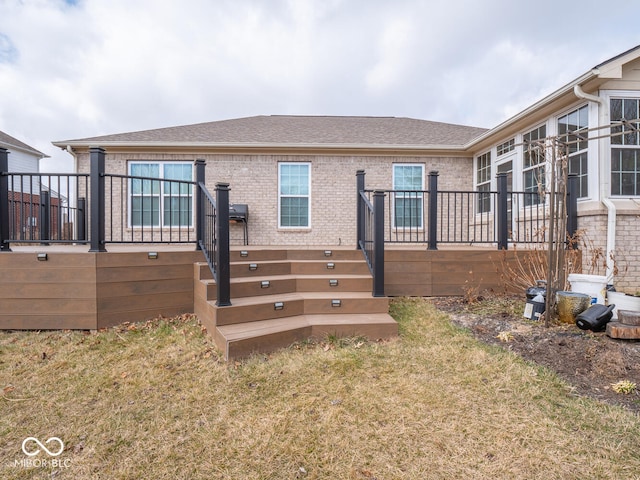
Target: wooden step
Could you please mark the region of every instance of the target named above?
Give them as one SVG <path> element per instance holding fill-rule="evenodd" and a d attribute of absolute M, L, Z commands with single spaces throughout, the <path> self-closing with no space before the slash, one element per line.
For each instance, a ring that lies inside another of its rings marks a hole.
<path fill-rule="evenodd" d="M 388 313 L 388 297 L 373 297 L 367 292 L 297 292 L 277 295 L 267 295 L 255 297 L 233 298 L 231 306 L 220 307 L 216 308 L 216 325 L 225 325 L 306 314 L 335 313 L 343 314 L 358 313 Z"/>
<path fill-rule="evenodd" d="M 368 266 L 363 260 L 329 260 L 325 261 L 311 260 L 297 260 L 291 262 L 291 273 L 298 275 L 310 275 L 317 274 L 328 275 L 332 274 L 337 275 L 363 275 L 370 274 Z"/>
<path fill-rule="evenodd" d="M 314 338 L 320 340 L 330 335 L 338 337 L 355 336 L 363 336 L 372 340 L 387 339 L 396 336 L 398 332 L 398 325 L 387 313 L 382 314 L 312 315 L 304 315 L 217 327 L 214 337 L 217 345 L 224 353 L 227 360 L 243 357 L 256 353 L 264 353 L 288 346 L 297 341 L 309 338 Z"/>
<path fill-rule="evenodd" d="M 372 279 L 370 275 L 333 275 L 329 276 L 311 275 L 281 275 L 276 276 L 241 278 L 231 279 L 231 299 L 245 297 L 270 295 L 299 292 L 372 292 Z M 206 288 L 206 298 L 210 301 L 215 301 L 217 297 L 216 281 L 212 280 L 201 280 L 195 288 Z"/>
<path fill-rule="evenodd" d="M 231 252 L 231 305 L 219 307 L 215 303 L 217 287 L 208 265 L 204 263 L 196 264 L 194 272 L 194 310 L 228 360 L 259 352 L 269 352 L 309 337 L 344 336 L 365 336 L 371 339 L 388 338 L 397 335 L 398 325 L 388 314 L 388 298 L 371 296 L 372 278 L 362 253 L 354 249 L 267 249 L 238 247 Z"/>
<path fill-rule="evenodd" d="M 330 248 L 308 248 L 304 249 L 300 248 L 286 249 L 280 248 L 276 249 L 248 246 L 250 247 L 235 247 L 231 249 L 230 256 L 232 262 L 243 261 L 250 261 L 254 262 L 282 260 L 321 260 L 325 259 L 330 260 L 364 260 L 362 252 L 352 247 Z"/>

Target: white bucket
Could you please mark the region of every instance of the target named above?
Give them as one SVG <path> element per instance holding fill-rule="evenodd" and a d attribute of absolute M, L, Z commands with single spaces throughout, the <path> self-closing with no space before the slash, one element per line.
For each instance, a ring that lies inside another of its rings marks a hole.
<path fill-rule="evenodd" d="M 568 280 L 571 285 L 571 291 L 576 292 L 583 293 L 591 296 L 592 300 L 592 303 L 605 304 L 607 277 L 599 275 L 575 274 L 568 274 Z"/>
<path fill-rule="evenodd" d="M 613 319 L 618 319 L 617 311 L 621 310 L 640 311 L 640 297 L 625 294 L 621 292 L 607 292 L 607 301 L 609 305 L 613 304 L 617 305 L 616 306 L 613 311 Z"/>

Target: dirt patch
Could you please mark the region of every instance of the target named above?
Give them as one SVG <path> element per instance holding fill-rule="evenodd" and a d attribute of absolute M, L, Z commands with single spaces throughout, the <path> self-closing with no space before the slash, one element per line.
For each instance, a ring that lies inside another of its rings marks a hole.
<path fill-rule="evenodd" d="M 468 329 L 479 339 L 489 344 L 498 345 L 514 352 L 526 359 L 551 369 L 572 386 L 576 395 L 588 396 L 612 404 L 623 406 L 640 414 L 640 341 L 612 339 L 605 334 L 581 330 L 574 325 L 560 324 L 545 327 L 543 323 L 530 321 L 521 316 L 525 299 L 496 299 L 484 298 L 472 303 L 461 297 L 436 297 L 429 299 L 437 308 L 448 313 L 455 323 Z M 629 394 L 616 393 L 612 385 L 625 379 L 637 385 L 636 390 Z"/>

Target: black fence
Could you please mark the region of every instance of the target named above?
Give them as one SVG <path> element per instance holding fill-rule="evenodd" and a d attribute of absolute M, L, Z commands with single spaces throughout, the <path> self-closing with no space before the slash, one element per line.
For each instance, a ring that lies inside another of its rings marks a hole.
<path fill-rule="evenodd" d="M 549 194 L 544 192 L 512 192 L 508 190 L 506 174 L 497 174 L 497 191 L 438 191 L 438 172 L 430 172 L 428 180 L 429 190 L 374 190 L 365 188 L 365 172 L 360 170 L 357 174 L 358 210 L 358 247 L 363 251 L 376 283 L 376 276 L 384 276 L 384 271 L 377 259 L 381 257 L 384 264 L 384 243 L 424 244 L 429 250 L 437 250 L 439 244 L 495 245 L 497 249 L 508 249 L 510 244 L 539 244 L 548 242 Z M 566 198 L 561 200 L 566 202 L 567 222 L 567 239 L 572 238 L 577 230 L 577 176 L 569 175 Z"/>
<path fill-rule="evenodd" d="M 0 147 L 0 251 L 11 252 L 11 243 L 48 245 L 53 243 L 90 244 L 89 252 L 106 252 L 106 244 L 194 244 L 195 248 L 203 250 L 218 285 L 218 304 L 229 304 L 229 188 L 227 184 L 218 184 L 216 188 L 217 202 L 205 188 L 205 164 L 203 160 L 195 161 L 196 181 L 161 179 L 143 176 L 111 174 L 105 173 L 105 150 L 93 147 L 90 152 L 90 174 L 49 174 L 8 172 L 8 151 Z"/>
<path fill-rule="evenodd" d="M 48 244 L 55 243 L 87 243 L 86 221 L 87 217 L 86 206 L 86 198 L 79 193 L 87 191 L 88 175 L 76 174 L 41 174 L 25 172 L 8 173 L 3 171 L 0 178 L 0 185 L 3 191 L 0 195 L 5 206 L 3 227 L 6 232 L 4 244 L 11 242 Z"/>
<path fill-rule="evenodd" d="M 373 276 L 374 279 L 372 291 L 373 296 L 384 296 L 384 215 L 375 215 L 376 211 L 384 210 L 384 192 L 379 191 L 373 192 L 372 198 L 369 198 L 368 192 L 364 191 L 364 171 L 358 171 L 357 175 L 358 187 L 357 228 L 358 248 L 362 250 L 371 272 L 377 272 Z"/>

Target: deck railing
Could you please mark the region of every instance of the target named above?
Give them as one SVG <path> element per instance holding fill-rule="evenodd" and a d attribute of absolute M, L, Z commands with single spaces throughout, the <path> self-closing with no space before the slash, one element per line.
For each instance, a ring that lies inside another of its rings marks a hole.
<path fill-rule="evenodd" d="M 223 306 L 231 305 L 230 298 L 230 261 L 229 228 L 229 184 L 219 182 L 216 186 L 216 198 L 210 195 L 203 181 L 198 183 L 198 198 L 196 202 L 196 207 L 200 220 L 199 225 L 198 246 L 202 251 L 208 263 L 216 282 L 217 294 L 216 305 Z"/>
<path fill-rule="evenodd" d="M 544 192 L 512 192 L 508 190 L 506 174 L 497 174 L 497 191 L 438 191 L 438 172 L 429 172 L 429 190 L 374 190 L 365 188 L 365 171 L 359 171 L 357 175 L 358 209 L 358 246 L 364 253 L 375 281 L 378 270 L 372 259 L 372 250 L 376 245 L 376 238 L 380 238 L 376 247 L 383 251 L 377 254 L 384 258 L 384 243 L 401 243 L 424 244 L 429 250 L 436 250 L 440 244 L 493 245 L 498 249 L 508 249 L 510 244 L 539 244 L 548 242 L 549 194 Z M 571 174 L 568 181 L 566 201 L 567 221 L 567 238 L 572 238 L 577 230 L 577 176 Z"/>
<path fill-rule="evenodd" d="M 374 282 L 373 281 L 372 292 L 373 296 L 384 296 L 384 215 L 375 215 L 375 211 L 380 211 L 384 209 L 384 192 L 380 191 L 373 192 L 372 198 L 369 198 L 368 192 L 364 191 L 364 171 L 360 170 L 357 174 L 358 182 L 358 203 L 357 216 L 358 248 L 362 250 L 370 270 L 373 274 Z"/>
<path fill-rule="evenodd" d="M 10 242 L 50 244 L 55 243 L 87 243 L 86 218 L 86 198 L 79 193 L 87 191 L 88 175 L 78 174 L 42 174 L 30 172 L 14 172 L 10 173 L 2 171 L 0 175 L 0 187 L 3 191 L 0 195 L 3 207 L 0 218 L 7 218 L 2 222 L 5 232 L 2 236 L 6 249 Z"/>

